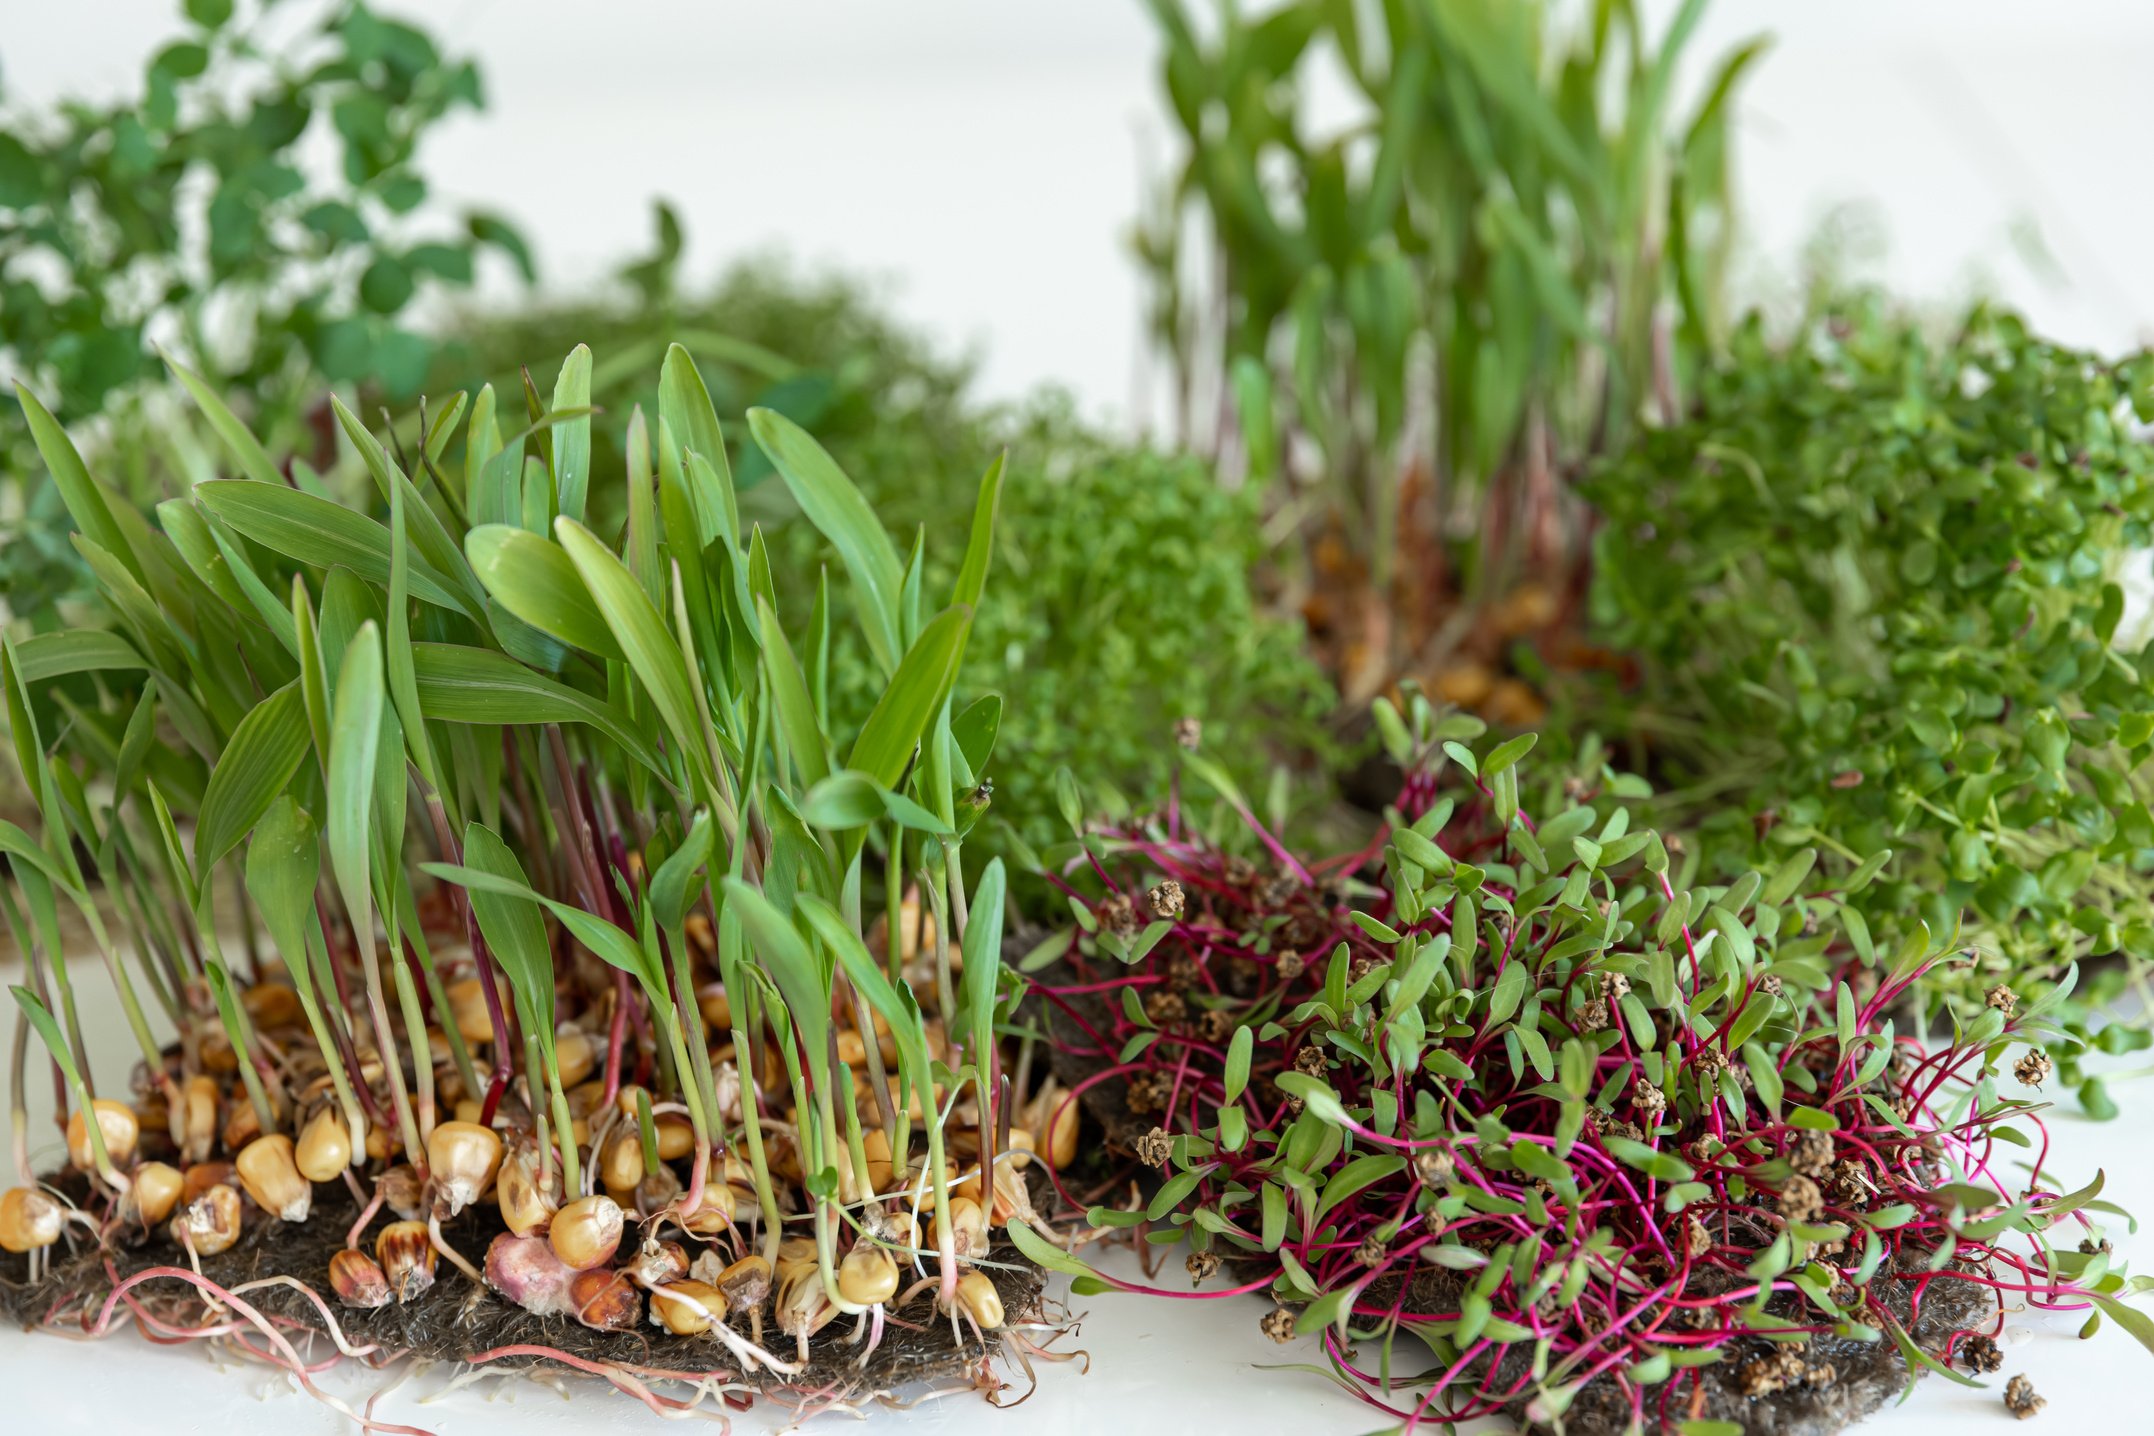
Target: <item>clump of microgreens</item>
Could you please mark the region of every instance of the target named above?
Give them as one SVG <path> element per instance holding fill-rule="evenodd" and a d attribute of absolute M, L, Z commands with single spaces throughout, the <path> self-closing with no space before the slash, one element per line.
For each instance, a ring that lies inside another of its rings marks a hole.
<path fill-rule="evenodd" d="M 1581 711 L 1662 777 L 1661 819 L 1710 837 L 1719 880 L 1808 846 L 1900 855 L 1856 903 L 1880 947 L 1896 946 L 1913 918 L 1939 929 L 1964 911 L 1979 961 L 1938 973 L 1931 986 L 1966 1003 L 2001 981 L 2030 994 L 2074 962 L 2097 958 L 2053 1057 L 2090 1114 L 2116 1115 L 2100 1077 L 2079 1070 L 2082 1052 L 2143 1050 L 2146 1025 L 2089 1018 L 2131 988 L 2146 1000 L 2145 956 L 2154 946 L 2146 857 L 2154 842 L 2147 759 L 2154 751 L 2154 663 L 2144 622 L 2128 619 L 2123 569 L 2154 537 L 2154 453 L 2142 431 L 2154 411 L 2154 354 L 2108 359 L 2047 341 L 2009 311 L 1979 306 L 1942 331 L 1914 323 L 1879 295 L 1826 295 L 1790 334 L 1777 336 L 1755 315 L 1734 334 L 1727 361 L 1703 374 L 1692 414 L 1642 437 L 1584 483 L 1601 516 L 1591 599 L 1597 639 L 1636 657 L 1634 687 L 1593 686 L 1575 695 Z"/>
<path fill-rule="evenodd" d="M 1765 43 L 1754 38 L 1718 60 L 1685 113 L 1672 80 L 1699 30 L 1705 0 L 1685 0 L 1656 32 L 1634 6 L 1570 8 L 1541 0 L 1368 6 L 1289 0 L 1259 8 L 1149 0 L 1160 33 L 1163 91 L 1180 142 L 1135 238 L 1182 441 L 1271 484 L 1280 533 L 1299 533 L 1323 626 L 1337 629 L 1341 687 L 1370 694 L 1470 644 L 1479 625 L 1449 621 L 1453 597 L 1492 608 L 1528 572 L 1553 580 L 1520 588 L 1528 605 L 1558 602 L 1581 571 L 1589 528 L 1564 491 L 1577 462 L 1623 441 L 1643 420 L 1676 416 L 1695 370 L 1718 350 L 1726 259 L 1732 247 L 1732 97 Z"/>
<path fill-rule="evenodd" d="M 2032 1042 L 2016 1080 L 2039 1086 L 2057 992 L 2021 1006 L 2004 990 L 1931 1051 L 1885 1017 L 1906 985 L 1956 952 L 1950 935 L 1909 942 L 1866 998 L 1849 985 L 1848 903 L 1881 863 L 1832 874 L 1811 849 L 1724 886 L 1699 881 L 1699 858 L 1630 825 L 1629 790 L 1592 760 L 1533 819 L 1519 804 L 1527 734 L 1475 754 L 1476 719 L 1441 716 L 1419 695 L 1381 721 L 1408 779 L 1380 835 L 1365 850 L 1307 863 L 1273 845 L 1265 865 L 1231 854 L 1190 827 L 1179 800 L 1152 822 L 1088 835 L 1068 885 L 1080 924 L 1062 981 L 1042 979 L 1066 1057 L 1093 1070 L 1081 1088 L 1122 1089 L 1135 1157 L 1159 1176 L 1141 1209 L 1092 1209 L 1099 1228 L 1148 1227 L 1151 1242 L 1187 1241 L 1195 1285 L 1226 1264 L 1235 1292 L 1268 1291 L 1282 1304 L 1263 1324 L 1276 1339 L 1318 1334 L 1337 1377 L 1407 1424 L 1509 1411 L 1558 1420 L 1590 1382 L 1613 1384 L 1622 1418 L 1655 1429 L 1690 1410 L 1695 1388 L 1738 1336 L 1795 1346 L 1821 1334 L 1895 1344 L 1910 1366 L 1949 1370 L 1910 1335 L 1937 1283 L 1969 1283 L 2040 1308 L 2096 1308 L 2154 1346 L 2154 1325 L 2119 1298 L 2139 1288 L 2103 1250 L 2055 1247 L 2050 1230 L 2097 1207 L 2101 1178 L 2068 1193 L 2045 1172 L 2035 1102 L 1998 1090 L 2008 1048 Z M 1784 1368 L 1765 1360 L 1726 1372 L 1745 1397 L 1774 1390 Z M 1066 1270 L 1086 1270 L 1013 1227 L 1025 1248 Z M 2032 1168 L 2011 1169 L 2006 1144 L 2037 1152 Z"/>
<path fill-rule="evenodd" d="M 388 446 L 340 404 L 341 432 L 390 519 L 285 475 L 204 381 L 173 365 L 241 472 L 159 506 L 160 531 L 114 500 L 32 394 L 20 398 L 100 584 L 109 627 L 36 637 L 0 650 L 16 758 L 41 804 L 42 834 L 2 826 L 8 922 L 33 959 L 14 1044 L 18 1181 L 0 1206 L 0 1239 L 42 1268 L 62 1243 L 138 1244 L 161 1233 L 184 1250 L 213 1333 L 252 1309 L 199 1270 L 264 1215 L 307 1221 L 316 1184 L 343 1184 L 360 1210 L 327 1281 L 350 1308 L 424 1299 L 440 1258 L 531 1311 L 610 1331 L 649 1324 L 719 1345 L 659 1364 L 794 1376 L 824 1325 L 849 1314 L 862 1366 L 904 1307 L 930 1292 L 956 1334 L 999 1329 L 1020 1358 L 1031 1348 L 994 1282 L 993 1231 L 1030 1208 L 1024 1166 L 1074 1155 L 1074 1108 L 1027 1104 L 998 1047 L 1014 988 L 1000 965 L 1006 882 L 998 861 L 967 881 L 964 840 L 981 813 L 1000 700 L 956 698 L 967 637 L 991 558 L 1001 465 L 983 480 L 954 591 L 938 612 L 922 590 L 924 532 L 905 563 L 853 485 L 804 431 L 766 410 L 749 415 L 754 440 L 841 557 L 884 689 L 857 733 L 833 731 L 824 690 L 837 604 L 824 584 L 805 623 L 784 627 L 761 532 L 742 529 L 716 416 L 692 361 L 675 346 L 660 378 L 657 421 L 631 416 L 625 474 L 589 472 L 589 351 L 571 354 L 552 397 L 507 439 L 492 390 L 453 399 Z M 95 1093 L 56 920 L 60 899 L 78 908 L 115 983 L 141 1052 L 132 1104 Z M 51 1053 L 79 1186 L 41 1183 L 30 1162 L 22 1093 L 31 1026 Z M 442 1225 L 473 1206 L 496 1206 L 504 1231 L 484 1254 L 459 1252 Z M 626 529 L 610 542 L 584 524 L 599 484 Z M 96 683 L 115 669 L 146 676 L 123 712 Z M 132 953 L 111 938 L 93 883 L 120 913 Z M 138 987 L 180 1038 L 158 1045 Z M 384 1205 L 399 1220 L 361 1241 Z"/>

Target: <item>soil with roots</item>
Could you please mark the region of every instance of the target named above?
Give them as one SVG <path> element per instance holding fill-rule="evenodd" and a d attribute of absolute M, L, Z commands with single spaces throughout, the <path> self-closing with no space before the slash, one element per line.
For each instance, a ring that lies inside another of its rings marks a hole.
<path fill-rule="evenodd" d="M 932 1287 L 886 1318 L 879 1344 L 862 1360 L 866 1336 L 854 1341 L 854 1319 L 842 1315 L 810 1338 L 808 1363 L 797 1372 L 747 1371 L 715 1335 L 678 1336 L 648 1324 L 626 1332 L 597 1332 L 566 1316 L 539 1316 L 512 1304 L 440 1260 L 435 1285 L 409 1302 L 370 1309 L 344 1308 L 329 1289 L 328 1268 L 358 1213 L 349 1192 L 323 1187 L 308 1221 L 291 1225 L 254 1212 L 234 1247 L 200 1260 L 201 1275 L 225 1290 L 278 1277 L 291 1277 L 325 1299 L 348 1345 L 378 1349 L 371 1357 L 481 1366 L 489 1370 L 617 1371 L 642 1377 L 714 1382 L 734 1398 L 761 1396 L 785 1405 L 857 1405 L 884 1398 L 903 1400 L 939 1389 L 994 1385 L 988 1365 L 1005 1350 L 1003 1338 L 937 1313 Z M 161 1230 L 116 1235 L 102 1252 L 78 1229 L 54 1249 L 50 1270 L 31 1283 L 26 1256 L 0 1252 L 0 1317 L 26 1328 L 96 1328 L 118 1281 L 161 1267 L 188 1267 L 187 1254 Z M 1041 1322 L 1045 1316 L 1044 1274 L 1006 1245 L 983 1267 L 1001 1295 L 1007 1326 Z M 214 1317 L 203 1291 L 178 1276 L 146 1280 L 125 1294 L 144 1311 L 172 1327 L 201 1327 Z M 328 1331 L 322 1312 L 305 1292 L 280 1283 L 252 1288 L 243 1299 L 292 1337 Z M 477 1266 L 502 1226 L 495 1208 L 479 1204 L 442 1226 L 447 1243 Z M 766 1309 L 760 1346 L 786 1362 L 798 1361 L 797 1343 L 777 1330 Z M 55 1178 L 54 1190 L 84 1196 L 80 1177 Z M 748 1322 L 736 1315 L 734 1332 L 748 1336 Z"/>

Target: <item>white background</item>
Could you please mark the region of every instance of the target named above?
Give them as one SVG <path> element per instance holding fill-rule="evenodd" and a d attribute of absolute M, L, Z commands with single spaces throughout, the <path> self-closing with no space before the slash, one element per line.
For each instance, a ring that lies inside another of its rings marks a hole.
<path fill-rule="evenodd" d="M 693 271 L 774 247 L 883 277 L 902 311 L 954 346 L 978 346 L 991 396 L 1060 381 L 1099 414 L 1130 418 L 1140 296 L 1122 245 L 1138 196 L 1141 152 L 1163 153 L 1149 28 L 1135 0 L 739 0 L 667 5 L 654 0 L 452 0 L 407 8 L 487 66 L 492 108 L 449 125 L 423 159 L 443 194 L 508 211 L 535 239 L 550 287 L 573 295 L 648 241 L 650 197 L 672 197 L 688 223 Z M 1716 6 L 1692 54 L 1699 60 L 1764 27 L 1782 37 L 1745 91 L 1740 148 L 1752 294 L 1784 291 L 1802 245 L 1837 206 L 1864 201 L 1891 249 L 1880 271 L 1899 292 L 1933 301 L 1999 288 L 2062 338 L 2112 349 L 2145 339 L 2154 316 L 2154 280 L 2142 262 L 2154 204 L 2139 178 L 2154 119 L 2154 7 L 2118 0 L 2030 6 L 1991 0 L 1741 0 Z M 965 1399 L 871 1422 L 877 1430 L 967 1432 L 1363 1431 L 1380 1422 L 1313 1375 L 1252 1370 L 1253 1364 L 1312 1358 L 1258 1336 L 1254 1303 L 1093 1298 L 1079 1338 L 1093 1369 L 1047 1368 L 1040 1394 L 1010 1417 Z M 255 1369 L 216 1370 L 202 1353 L 0 1334 L 6 1432 L 327 1432 L 350 1428 Z M 0 0 L 0 72 L 11 104 L 116 90 L 174 29 L 169 0 Z M 2081 1346 L 2074 1318 L 2014 1319 L 2007 1371 L 2026 1370 L 2052 1402 L 2045 1421 L 2120 1432 L 2143 1429 L 2148 1357 L 2115 1331 Z M 386 1402 L 382 1415 L 451 1433 L 547 1432 L 653 1421 L 624 1398 L 584 1388 L 570 1402 L 526 1383 L 419 1406 L 420 1383 Z M 2056 1164 L 2070 1174 L 2107 1166 L 2112 1196 L 2154 1192 L 2153 1096 L 2130 1085 L 2117 1124 L 2055 1119 Z M 1893 1436 L 2007 1428 L 1997 1391 L 1970 1392 L 1930 1379 L 1910 1404 L 1872 1424 Z M 2020 258 L 2012 235 L 2031 220 L 2062 274 L 2045 279 Z M 2153 1258 L 2147 1243 L 2116 1231 L 2122 1250 Z M 92 1023 L 120 1037 L 116 1012 Z M 125 1066 L 123 1036 L 106 1071 Z M 51 1126 L 32 1128 L 53 1154 Z"/>
<path fill-rule="evenodd" d="M 1003 397 L 1050 380 L 1070 385 L 1093 412 L 1130 415 L 1140 296 L 1124 242 L 1140 191 L 1140 156 L 1162 165 L 1170 137 L 1157 103 L 1151 26 L 1137 0 L 441 0 L 427 5 L 382 3 L 422 17 L 454 49 L 484 62 L 492 107 L 449 123 L 421 157 L 441 194 L 506 210 L 535 238 L 549 286 L 573 293 L 649 242 L 649 199 L 669 195 L 689 227 L 692 272 L 713 273 L 725 259 L 776 248 L 884 277 L 902 310 L 953 345 L 982 348 L 986 391 Z M 1714 56 L 1760 30 L 1780 37 L 1743 92 L 1739 156 L 1750 250 L 1745 291 L 1770 295 L 1790 283 L 1801 247 L 1840 206 L 1864 202 L 1891 248 L 1882 273 L 1901 294 L 1950 300 L 1987 281 L 2063 338 L 2109 348 L 2144 341 L 2154 317 L 2154 278 L 2142 261 L 2154 205 L 2140 177 L 2154 120 L 2154 7 L 2130 0 L 2027 4 L 1998 0 L 1720 0 L 1688 51 L 1693 85 Z M 0 0 L 0 75 L 14 104 L 138 84 L 142 60 L 174 31 L 177 0 Z M 2012 233 L 2032 221 L 2063 277 L 2046 284 L 2017 255 Z M 1646 0 L 1654 26 L 1665 25 L 1673 0 Z"/>

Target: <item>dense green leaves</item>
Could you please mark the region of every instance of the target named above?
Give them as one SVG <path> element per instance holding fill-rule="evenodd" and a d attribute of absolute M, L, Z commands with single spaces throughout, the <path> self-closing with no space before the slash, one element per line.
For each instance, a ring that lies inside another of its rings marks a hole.
<path fill-rule="evenodd" d="M 2154 838 L 2142 769 L 2154 731 L 2154 677 L 2139 634 L 2121 634 L 2117 558 L 2154 540 L 2154 461 L 2130 419 L 2146 401 L 2143 358 L 2112 365 L 2034 338 L 2013 315 L 1980 309 L 1939 339 L 1893 316 L 1879 299 L 1858 298 L 1819 314 L 1791 345 L 1774 344 L 1753 320 L 1706 383 L 1694 418 L 1652 435 L 1589 485 L 1604 510 L 1592 607 L 1607 642 L 1644 658 L 1643 694 L 1600 707 L 1606 719 L 1655 731 L 1658 760 L 1714 782 L 1706 825 L 1729 860 L 1779 868 L 1768 895 L 1792 882 L 1813 845 L 1858 854 L 1893 848 L 1895 861 L 1852 882 L 1847 924 L 1859 947 L 1889 955 L 1918 921 L 1939 934 L 1969 913 L 1982 960 L 1952 970 L 1971 992 L 2003 979 L 2023 989 L 2081 956 L 2154 953 L 2154 911 L 2141 870 Z M 2121 967 L 2098 980 L 2097 999 L 2125 980 Z M 1702 816 L 1680 801 L 1668 816 L 1687 825 Z"/>

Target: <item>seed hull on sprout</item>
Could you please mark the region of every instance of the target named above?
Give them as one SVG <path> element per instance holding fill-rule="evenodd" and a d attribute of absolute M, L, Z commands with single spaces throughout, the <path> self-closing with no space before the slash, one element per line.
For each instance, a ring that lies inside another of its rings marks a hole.
<path fill-rule="evenodd" d="M 823 1329 L 810 1344 L 808 1365 L 798 1373 L 744 1372 L 715 1337 L 681 1337 L 647 1325 L 625 1333 L 598 1332 L 564 1316 L 540 1317 L 470 1282 L 443 1280 L 408 1303 L 361 1310 L 339 1305 L 320 1279 L 357 1212 L 348 1195 L 324 1186 L 309 1222 L 298 1224 L 252 1219 L 233 1248 L 200 1261 L 202 1275 L 225 1290 L 279 1276 L 292 1277 L 326 1299 L 348 1344 L 374 1347 L 391 1359 L 481 1365 L 490 1371 L 572 1370 L 563 1357 L 644 1374 L 657 1369 L 692 1381 L 716 1380 L 734 1395 L 754 1395 L 785 1405 L 857 1404 L 942 1388 L 970 1389 L 980 1371 L 1007 1351 L 1000 1333 L 978 1334 L 966 1323 L 954 1337 L 949 1319 L 934 1312 L 932 1290 L 924 1291 L 885 1324 L 881 1341 L 864 1366 L 844 1319 Z M 96 1321 L 116 1282 L 158 1267 L 187 1267 L 187 1256 L 160 1232 L 132 1245 L 118 1238 L 104 1251 L 84 1239 L 39 1282 L 28 1283 L 26 1257 L 0 1252 L 0 1319 L 31 1329 L 46 1327 L 75 1332 Z M 1040 1319 L 1043 1273 L 1006 1246 L 982 1269 L 995 1282 L 1011 1326 Z M 130 1290 L 126 1296 L 174 1327 L 200 1327 L 210 1315 L 201 1292 L 178 1278 L 152 1280 Z M 296 1339 L 327 1330 L 321 1312 L 304 1292 L 286 1284 L 251 1289 L 245 1299 Z M 503 1227 L 493 1207 L 477 1205 L 444 1225 L 444 1235 L 461 1251 L 480 1254 Z M 71 1174 L 53 1181 L 57 1189 L 79 1195 L 82 1179 Z M 770 1348 L 789 1359 L 796 1355 L 790 1340 Z M 326 1340 L 313 1347 L 313 1358 L 335 1355 Z"/>

